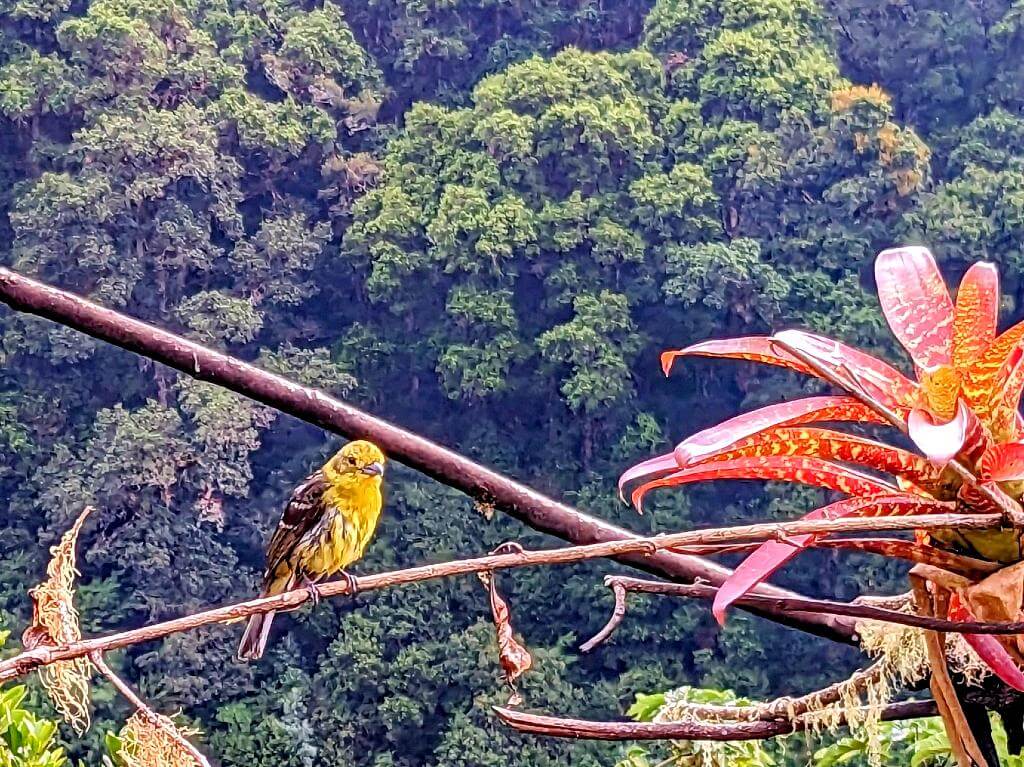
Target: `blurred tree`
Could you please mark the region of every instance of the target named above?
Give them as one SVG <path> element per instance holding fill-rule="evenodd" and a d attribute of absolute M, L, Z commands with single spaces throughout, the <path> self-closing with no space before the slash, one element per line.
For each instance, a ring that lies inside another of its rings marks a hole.
<path fill-rule="evenodd" d="M 910 230 L 932 233 L 976 205 L 980 221 L 997 206 L 1011 234 L 1017 128 L 1012 111 L 972 125 L 948 163 L 963 180 L 935 190 L 929 149 L 903 121 L 903 97 L 843 78 L 833 41 L 852 59 L 841 30 L 814 0 L 665 0 L 600 4 L 545 0 L 522 4 L 377 2 L 370 4 L 268 0 L 71 0 L 40 4 L 0 0 L 0 256 L 4 262 L 363 404 L 604 517 L 647 532 L 787 513 L 807 496 L 718 487 L 654 501 L 652 515 L 638 519 L 614 497 L 614 478 L 628 462 L 737 410 L 777 398 L 783 377 L 693 364 L 666 384 L 658 373 L 657 352 L 704 338 L 800 324 L 861 344 L 879 344 L 879 317 L 862 272 L 875 252 Z M 23 590 L 41 570 L 45 548 L 87 501 L 102 508 L 83 537 L 85 619 L 91 631 L 155 618 L 253 592 L 266 538 L 288 490 L 333 448 L 318 431 L 44 323 L 3 315 L 0 332 L 0 490 L 5 501 L 0 548 L 0 610 L 25 613 Z M 128 672 L 163 709 L 186 705 L 226 764 L 271 765 L 611 764 L 605 748 L 517 738 L 495 726 L 487 707 L 500 699 L 483 591 L 467 579 L 301 611 L 282 621 L 269 663 L 243 667 L 230 660 L 236 636 L 220 631 L 181 637 L 127 655 Z M 599 583 L 606 563 L 559 573 L 521 572 L 502 581 L 539 669 L 526 683 L 530 703 L 593 716 L 627 708 L 635 692 L 691 683 L 758 695 L 807 689 L 851 659 L 846 648 L 801 642 L 750 617 L 719 631 L 701 605 L 652 600 L 637 604 L 611 644 L 584 658 L 572 648 L 602 623 L 611 600 Z M 360 568 L 369 570 L 478 553 L 513 537 L 538 546 L 546 541 L 398 468 L 389 478 L 385 527 Z M 884 583 L 889 571 L 844 572 L 835 558 L 823 556 L 783 580 L 818 593 Z M 980 242 L 1002 259 L 1016 252 L 1001 223 L 982 236 L 965 224 L 946 234 L 951 263 Z M 884 47 L 907 32 L 890 23 L 876 42 Z M 999 12 L 1003 38 L 1010 42 L 1012 16 Z"/>
<path fill-rule="evenodd" d="M 356 381 L 329 356 L 324 327 L 294 309 L 315 295 L 325 245 L 348 212 L 316 197 L 324 180 L 370 144 L 383 87 L 380 71 L 357 44 L 337 5 L 308 8 L 274 3 L 96 2 L 53 9 L 27 22 L 24 7 L 3 8 L 0 54 L 0 109 L 4 131 L 13 137 L 13 163 L 19 182 L 5 209 L 14 238 L 5 260 L 18 268 L 220 347 L 262 359 L 274 368 L 344 394 Z M 0 476 L 9 498 L 5 540 L 39 535 L 38 556 L 85 503 L 101 508 L 88 536 L 86 558 L 98 583 L 116 584 L 118 608 L 110 622 L 165 617 L 249 591 L 256 557 L 243 564 L 237 552 L 255 544 L 276 514 L 276 496 L 251 509 L 254 453 L 260 448 L 274 414 L 217 388 L 193 382 L 45 323 L 4 316 L 2 343 L 6 372 L 0 376 L 0 438 L 18 458 Z M 252 691 L 252 672 L 232 664 L 234 637 L 216 633 L 167 641 L 160 650 L 131 657 L 142 687 L 157 697 L 194 706 Z M 41 566 L 11 563 L 4 576 L 25 584 Z M 355 193 L 351 188 L 338 190 L 334 204 Z M 261 476 L 259 493 L 271 486 Z"/>

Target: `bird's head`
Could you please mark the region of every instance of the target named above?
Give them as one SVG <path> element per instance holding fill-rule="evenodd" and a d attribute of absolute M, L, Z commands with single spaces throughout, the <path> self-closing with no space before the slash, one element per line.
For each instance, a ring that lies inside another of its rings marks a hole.
<path fill-rule="evenodd" d="M 362 440 L 357 440 L 348 443 L 337 452 L 326 465 L 329 473 L 342 477 L 353 479 L 359 478 L 380 480 L 384 472 L 386 458 L 380 448 L 368 441 Z"/>

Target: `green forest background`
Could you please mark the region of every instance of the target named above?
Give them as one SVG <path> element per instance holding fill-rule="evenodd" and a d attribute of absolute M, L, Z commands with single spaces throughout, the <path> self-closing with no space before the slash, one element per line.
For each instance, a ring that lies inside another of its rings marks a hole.
<path fill-rule="evenodd" d="M 365 0 L 0 0 L 0 262 L 344 397 L 601 517 L 647 532 L 791 516 L 822 501 L 818 493 L 734 483 L 661 496 L 641 518 L 615 498 L 614 481 L 625 467 L 732 413 L 800 391 L 795 378 L 742 365 L 689 362 L 664 380 L 657 352 L 703 339 L 799 325 L 890 354 L 868 272 L 876 251 L 898 243 L 928 243 L 952 279 L 978 258 L 999 264 L 1009 313 L 1024 296 L 1024 2 L 1005 0 Z M 291 488 L 340 443 L 323 432 L 65 329 L 0 311 L 0 623 L 19 633 L 28 616 L 25 590 L 42 577 L 49 547 L 86 503 L 101 509 L 83 533 L 80 603 L 87 632 L 137 625 L 254 594 L 269 533 Z M 180 710 L 204 730 L 204 749 L 227 765 L 402 767 L 612 765 L 620 749 L 518 736 L 494 722 L 488 707 L 503 700 L 484 590 L 471 577 L 327 602 L 283 619 L 265 660 L 236 663 L 237 629 L 187 633 L 122 654 L 117 663 L 162 712 Z M 582 658 L 574 648 L 605 622 L 611 605 L 597 565 L 506 574 L 500 581 L 537 664 L 523 686 L 529 707 L 597 719 L 624 714 L 636 695 L 691 684 L 757 697 L 808 690 L 839 678 L 859 661 L 851 650 L 738 614 L 720 631 L 703 604 L 640 600 L 608 646 Z M 392 469 L 382 530 L 357 573 L 480 553 L 509 538 L 539 544 L 542 538 L 401 466 Z M 898 567 L 864 557 L 807 556 L 776 580 L 810 593 L 850 597 L 895 588 Z M 66 740 L 72 755 L 98 764 L 104 730 L 119 728 L 125 707 L 101 687 L 92 734 Z M 51 716 L 34 686 L 26 701 Z"/>

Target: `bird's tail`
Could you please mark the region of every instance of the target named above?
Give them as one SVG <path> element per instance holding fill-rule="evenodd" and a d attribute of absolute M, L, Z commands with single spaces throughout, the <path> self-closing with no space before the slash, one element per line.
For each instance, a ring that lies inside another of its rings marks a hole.
<path fill-rule="evenodd" d="M 237 654 L 239 659 L 245 661 L 257 660 L 262 657 L 267 643 L 274 616 L 276 611 L 272 611 L 265 613 L 252 615 L 248 622 L 240 643 Z M 261 597 L 270 596 L 292 588 L 293 578 L 290 573 L 287 577 L 276 579 L 267 584 L 261 593 Z"/>

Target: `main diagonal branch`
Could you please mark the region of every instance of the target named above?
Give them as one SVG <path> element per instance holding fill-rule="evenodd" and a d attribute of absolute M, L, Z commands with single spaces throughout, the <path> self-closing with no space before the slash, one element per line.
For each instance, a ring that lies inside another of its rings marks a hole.
<path fill-rule="evenodd" d="M 376 590 L 444 577 L 528 566 L 546 566 L 573 563 L 595 558 L 628 555 L 653 558 L 666 549 L 674 546 L 750 540 L 784 539 L 793 535 L 911 529 L 933 530 L 954 527 L 961 529 L 990 529 L 1002 524 L 999 514 L 947 514 L 897 518 L 849 518 L 833 520 L 801 520 L 784 523 L 768 523 L 731 528 L 694 531 L 540 551 L 521 551 L 427 565 L 355 579 L 358 591 Z M 234 623 L 254 614 L 295 609 L 311 598 L 309 589 L 297 589 L 274 596 L 250 600 L 107 636 L 83 640 L 60 646 L 41 645 L 0 662 L 0 685 L 43 666 L 99 652 L 103 653 L 208 625 Z M 795 597 L 771 596 L 772 608 L 780 614 L 793 613 L 823 604 L 801 598 L 796 609 L 790 603 Z M 345 579 L 317 586 L 318 597 L 333 597 L 350 593 L 351 587 Z M 874 616 L 891 621 L 887 612 L 875 610 Z M 985 631 L 985 624 L 960 624 Z M 987 623 L 990 634 L 1002 629 Z M 862 607 L 859 614 L 865 616 L 871 609 Z"/>
<path fill-rule="evenodd" d="M 16 310 L 38 315 L 172 367 L 196 379 L 216 384 L 347 438 L 369 438 L 379 445 L 389 456 L 437 480 L 513 516 L 533 528 L 579 545 L 633 538 L 633 533 L 564 505 L 444 447 L 373 416 L 320 391 L 303 386 L 239 360 L 66 292 L 0 267 L 0 301 Z M 698 580 L 720 585 L 732 571 L 700 557 L 660 551 L 654 556 L 621 555 L 622 562 L 672 580 L 686 582 Z M 853 643 L 854 630 L 851 621 L 833 616 L 778 612 L 771 608 L 747 608 L 770 619 L 836 641 Z M 793 596 L 792 592 L 761 584 L 754 593 L 771 596 Z"/>

